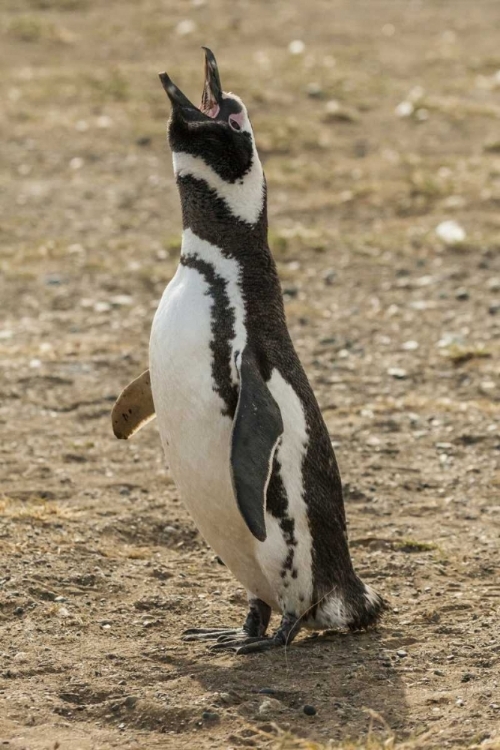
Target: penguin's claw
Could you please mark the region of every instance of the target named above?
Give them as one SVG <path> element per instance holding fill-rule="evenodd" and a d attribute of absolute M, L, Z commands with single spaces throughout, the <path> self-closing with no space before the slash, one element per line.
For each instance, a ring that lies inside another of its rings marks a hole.
<path fill-rule="evenodd" d="M 253 653 L 261 653 L 276 647 L 280 647 L 286 644 L 273 638 L 269 638 L 265 639 L 260 639 L 254 642 L 245 643 L 235 650 L 236 655 L 243 655 Z"/>
<path fill-rule="evenodd" d="M 222 632 L 230 630 L 238 630 L 233 626 L 220 626 L 222 627 L 198 628 L 189 628 L 183 631 L 182 635 L 199 634 L 209 633 Z"/>
<path fill-rule="evenodd" d="M 182 635 L 182 640 L 187 642 L 211 640 L 221 640 L 229 638 L 234 638 L 240 635 L 246 635 L 241 628 L 228 627 L 226 628 L 192 628 L 185 631 Z"/>
<path fill-rule="evenodd" d="M 256 637 L 251 639 L 250 637 L 243 640 L 227 640 L 215 643 L 209 646 L 210 651 L 232 651 L 236 655 L 242 655 L 254 653 L 261 653 L 274 648 L 284 647 L 285 643 L 281 639 L 272 637 L 266 638 Z"/>
<path fill-rule="evenodd" d="M 247 651 L 242 651 L 245 647 L 256 645 L 263 642 L 272 641 L 272 639 L 266 639 L 258 636 L 256 637 L 251 637 L 243 633 L 241 638 L 227 638 L 218 640 L 215 644 L 210 645 L 209 648 L 212 651 L 225 651 L 223 650 L 234 651 L 236 654 L 241 653 L 247 653 Z"/>

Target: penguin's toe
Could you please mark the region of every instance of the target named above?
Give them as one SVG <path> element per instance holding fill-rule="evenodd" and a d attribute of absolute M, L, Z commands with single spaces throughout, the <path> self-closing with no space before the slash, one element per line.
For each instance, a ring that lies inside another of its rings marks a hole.
<path fill-rule="evenodd" d="M 247 653 L 240 650 L 243 648 L 262 642 L 270 641 L 273 639 L 258 637 L 250 637 L 243 632 L 239 638 L 235 638 L 219 639 L 216 643 L 209 646 L 210 651 L 232 651 L 236 653 Z"/>
<path fill-rule="evenodd" d="M 192 628 L 183 632 L 181 639 L 188 642 L 197 641 L 217 640 L 229 638 L 233 638 L 243 633 L 241 628 L 228 627 L 222 628 Z"/>

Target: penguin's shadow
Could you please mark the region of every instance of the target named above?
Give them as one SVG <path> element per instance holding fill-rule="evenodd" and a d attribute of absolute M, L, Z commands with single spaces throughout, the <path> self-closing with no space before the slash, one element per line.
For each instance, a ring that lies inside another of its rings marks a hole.
<path fill-rule="evenodd" d="M 356 738 L 367 734 L 371 726 L 375 733 L 401 735 L 405 733 L 408 709 L 393 642 L 389 642 L 389 631 L 380 630 L 363 633 L 327 633 L 298 639 L 290 647 L 250 656 L 221 656 L 205 652 L 197 644 L 190 659 L 176 656 L 172 660 L 180 671 L 191 673 L 207 691 L 211 692 L 221 707 L 231 705 L 249 723 L 259 728 L 265 721 L 284 726 L 298 735 L 320 739 L 335 739 Z M 315 716 L 307 716 L 303 709 L 306 704 L 316 709 Z"/>

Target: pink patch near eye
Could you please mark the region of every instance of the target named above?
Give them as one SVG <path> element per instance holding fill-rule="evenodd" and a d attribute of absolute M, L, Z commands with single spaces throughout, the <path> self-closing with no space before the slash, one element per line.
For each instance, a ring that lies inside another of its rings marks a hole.
<path fill-rule="evenodd" d="M 244 112 L 239 113 L 230 115 L 228 120 L 231 127 L 234 127 L 235 130 L 241 130 L 243 126 L 244 120 Z"/>

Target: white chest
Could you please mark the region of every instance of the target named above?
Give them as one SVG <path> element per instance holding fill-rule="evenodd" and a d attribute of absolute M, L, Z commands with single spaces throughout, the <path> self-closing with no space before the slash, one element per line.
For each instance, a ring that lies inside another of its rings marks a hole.
<path fill-rule="evenodd" d="M 236 505 L 230 474 L 230 445 L 233 419 L 223 414 L 224 403 L 216 391 L 212 372 L 213 356 L 212 345 L 214 333 L 212 327 L 214 301 L 209 284 L 202 274 L 193 268 L 180 265 L 175 276 L 165 291 L 154 319 L 150 343 L 150 361 L 151 383 L 159 430 L 171 472 L 184 502 L 203 536 L 247 589 L 273 604 L 269 584 L 256 559 L 256 541 L 247 528 Z M 244 327 L 241 315 L 242 304 L 240 299 L 240 308 L 235 315 L 235 335 L 230 348 L 235 351 L 244 344 Z M 225 286 L 234 307 L 238 306 L 236 280 L 231 277 Z M 217 265 L 218 273 L 223 273 L 224 265 Z"/>
<path fill-rule="evenodd" d="M 230 458 L 232 419 L 224 414 L 225 403 L 217 391 L 213 372 L 214 352 L 214 306 L 219 302 L 213 292 L 214 273 L 224 280 L 225 299 L 234 319 L 229 349 L 232 364 L 236 351 L 243 351 L 246 344 L 245 312 L 239 284 L 238 266 L 234 260 L 223 257 L 218 249 L 201 240 L 188 230 L 183 237 L 183 253 L 205 264 L 180 265 L 175 276 L 165 291 L 153 322 L 150 345 L 150 368 L 153 397 L 162 442 L 172 474 L 183 500 L 202 535 L 246 588 L 275 608 L 282 609 L 285 596 L 299 602 L 308 601 L 312 590 L 311 573 L 311 541 L 304 504 L 301 466 L 307 439 L 307 433 L 301 403 L 292 389 L 275 370 L 268 385 L 280 408 L 284 425 L 284 433 L 277 454 L 288 499 L 290 517 L 294 519 L 298 544 L 293 555 L 294 578 L 283 572 L 283 564 L 290 552 L 277 519 L 266 513 L 267 540 L 258 542 L 247 527 L 238 509 L 231 481 Z M 236 368 L 232 365 L 228 376 L 238 386 Z"/>

